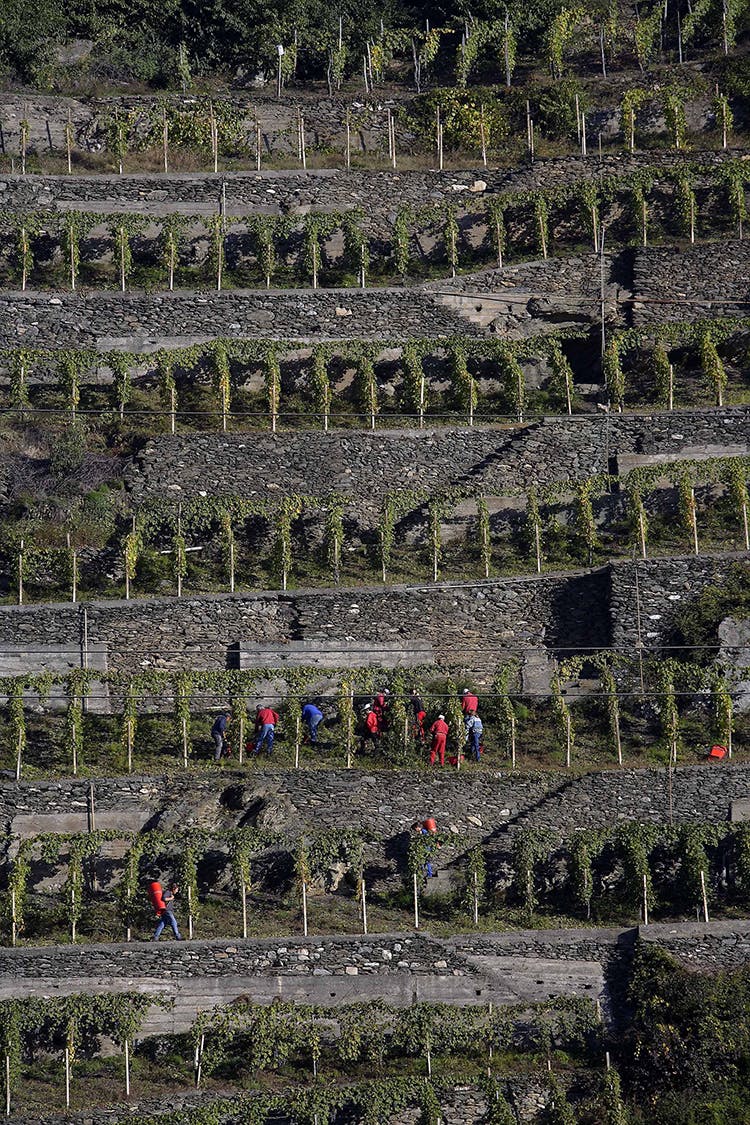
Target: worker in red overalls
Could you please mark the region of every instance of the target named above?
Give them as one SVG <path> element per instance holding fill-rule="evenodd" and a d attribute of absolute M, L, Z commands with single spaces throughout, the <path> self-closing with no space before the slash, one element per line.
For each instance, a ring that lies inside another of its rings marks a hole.
<path fill-rule="evenodd" d="M 437 757 L 439 756 L 440 766 L 444 766 L 447 738 L 449 731 L 449 726 L 445 719 L 444 715 L 440 714 L 430 728 L 432 739 L 430 755 L 430 765 L 434 765 Z"/>
<path fill-rule="evenodd" d="M 378 715 L 370 705 L 366 705 L 363 712 L 364 726 L 363 732 L 360 744 L 360 752 L 363 754 L 369 745 L 376 750 L 381 733 L 381 727 Z"/>
<path fill-rule="evenodd" d="M 462 712 L 466 715 L 468 712 L 472 711 L 476 713 L 478 710 L 478 697 L 474 694 L 470 692 L 469 688 L 464 688 L 460 696 Z"/>

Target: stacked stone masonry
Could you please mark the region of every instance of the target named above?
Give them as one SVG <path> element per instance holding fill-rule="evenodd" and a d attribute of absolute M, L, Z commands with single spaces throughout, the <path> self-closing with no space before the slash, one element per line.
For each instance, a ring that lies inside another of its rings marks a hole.
<path fill-rule="evenodd" d="M 353 649 L 387 649 L 407 655 L 416 639 L 431 646 L 435 660 L 458 664 L 486 679 L 506 656 L 544 647 L 565 650 L 634 645 L 638 639 L 637 607 L 644 621 L 646 646 L 657 647 L 669 634 L 676 609 L 707 587 L 722 582 L 737 565 L 746 565 L 745 552 L 613 563 L 590 572 L 419 586 L 370 587 L 192 597 L 0 607 L 0 641 L 23 645 L 83 643 L 85 610 L 89 643 L 107 652 L 109 667 L 119 669 L 199 667 L 221 669 L 234 662 L 237 644 L 270 642 L 277 646 L 293 640 L 346 642 Z"/>
<path fill-rule="evenodd" d="M 405 835 L 409 825 L 428 810 L 445 828 L 457 831 L 468 840 L 500 845 L 508 830 L 517 827 L 549 827 L 562 835 L 581 827 L 608 828 L 627 820 L 665 824 L 670 820 L 670 780 L 666 769 L 612 770 L 568 776 L 513 773 L 501 763 L 496 771 L 480 774 L 445 772 L 427 775 L 417 771 L 315 770 L 256 770 L 251 775 L 222 773 L 221 781 L 203 775 L 166 778 L 124 777 L 98 780 L 93 784 L 98 827 L 126 831 L 156 828 L 166 831 L 186 826 L 219 830 L 241 824 L 298 835 L 301 830 L 343 829 L 360 824 L 367 838 L 379 845 Z M 71 780 L 56 782 L 25 782 L 0 788 L 0 823 L 6 835 L 29 837 L 44 831 L 87 831 L 90 782 Z M 726 763 L 677 768 L 672 780 L 672 818 L 677 822 L 729 823 L 732 802 L 750 796 L 750 765 Z"/>
<path fill-rule="evenodd" d="M 335 491 L 358 503 L 377 507 L 390 489 L 413 488 L 432 493 L 452 489 L 498 497 L 535 479 L 547 482 L 576 480 L 613 470 L 618 456 L 629 454 L 677 457 L 718 455 L 728 447 L 737 452 L 750 450 L 750 409 L 741 407 L 701 411 L 543 419 L 525 426 L 503 429 L 397 431 L 284 434 L 159 436 L 147 443 L 128 478 L 134 499 L 141 500 L 172 494 L 189 496 L 203 489 L 211 494 L 265 496 L 271 481 L 274 493 L 323 495 Z"/>

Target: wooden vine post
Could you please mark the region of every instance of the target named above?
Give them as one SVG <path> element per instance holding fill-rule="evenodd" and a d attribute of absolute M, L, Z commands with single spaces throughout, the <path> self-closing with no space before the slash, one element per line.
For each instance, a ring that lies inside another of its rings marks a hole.
<path fill-rule="evenodd" d="M 419 930 L 419 899 L 418 878 L 416 870 L 413 874 L 413 897 L 414 919 L 414 926 L 415 930 Z"/>
<path fill-rule="evenodd" d="M 65 1080 L 65 1099 L 66 1109 L 70 1109 L 70 1095 L 71 1073 L 71 1056 L 70 1047 L 66 1044 L 64 1052 Z"/>
<path fill-rule="evenodd" d="M 130 1098 L 130 1047 L 129 1040 L 126 1038 L 124 1042 L 124 1056 L 125 1078 L 125 1092 L 126 1098 Z"/>
<path fill-rule="evenodd" d="M 303 929 L 303 936 L 308 937 L 308 922 L 307 899 L 307 883 L 305 879 L 303 879 L 301 885 L 302 907 Z"/>
<path fill-rule="evenodd" d="M 24 544 L 24 539 L 21 538 L 19 552 L 17 558 L 17 599 L 18 605 L 23 605 L 24 585 L 24 569 L 25 565 Z"/>
<path fill-rule="evenodd" d="M 192 896 L 192 888 L 190 884 L 188 884 L 187 889 L 188 921 L 188 936 L 191 941 L 193 938 L 193 924 L 194 922 Z"/>
<path fill-rule="evenodd" d="M 361 913 L 363 932 L 366 936 L 368 932 L 367 900 L 366 897 L 366 885 L 364 877 L 362 875 L 360 882 L 360 891 Z"/>
<path fill-rule="evenodd" d="M 71 574 L 71 602 L 75 603 L 77 599 L 78 565 L 77 560 L 77 553 L 71 544 L 71 540 L 70 531 L 66 531 L 66 546 L 69 554 Z"/>
<path fill-rule="evenodd" d="M 169 130 L 166 107 L 164 106 L 162 116 L 162 139 L 163 161 L 163 169 L 165 174 L 167 174 L 169 170 L 168 157 L 168 150 Z"/>
<path fill-rule="evenodd" d="M 73 133 L 71 110 L 69 108 L 67 121 L 65 127 L 65 140 L 66 146 L 67 168 L 68 175 L 72 173 L 72 155 Z"/>
<path fill-rule="evenodd" d="M 11 1117 L 11 1064 L 10 1055 L 7 1051 L 5 1054 L 5 1095 L 6 1117 Z"/>
<path fill-rule="evenodd" d="M 25 225 L 21 225 L 19 233 L 19 241 L 21 256 L 21 265 L 22 269 L 21 286 L 22 291 L 26 291 L 28 278 L 28 268 L 30 252 L 30 244 L 28 231 Z"/>

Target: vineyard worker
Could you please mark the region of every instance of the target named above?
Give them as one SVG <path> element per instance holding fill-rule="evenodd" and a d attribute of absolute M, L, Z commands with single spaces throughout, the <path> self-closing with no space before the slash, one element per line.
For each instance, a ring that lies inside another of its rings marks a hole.
<path fill-rule="evenodd" d="M 481 759 L 481 738 L 483 731 L 483 725 L 481 720 L 477 714 L 473 711 L 467 713 L 464 720 L 469 751 L 473 757 L 475 762 L 479 763 Z"/>
<path fill-rule="evenodd" d="M 478 697 L 472 693 L 468 688 L 463 688 L 460 699 L 462 710 L 465 715 L 472 710 L 475 714 L 478 710 Z"/>
<path fill-rule="evenodd" d="M 430 765 L 434 765 L 437 757 L 439 756 L 441 768 L 445 763 L 445 757 L 447 737 L 449 730 L 449 726 L 445 719 L 444 715 L 440 714 L 435 722 L 431 725 L 430 730 L 432 738 L 430 757 Z"/>
<path fill-rule="evenodd" d="M 318 728 L 323 718 L 323 714 L 319 707 L 313 702 L 309 702 L 302 707 L 301 717 L 303 722 L 307 727 L 309 734 L 309 740 L 312 745 L 317 744 L 317 734 Z M 305 740 L 307 742 L 307 735 Z"/>
<path fill-rule="evenodd" d="M 437 877 L 437 872 L 434 866 L 433 859 L 436 848 L 439 844 L 434 840 L 430 840 L 425 846 L 425 859 L 424 870 L 427 878 Z M 437 835 L 437 826 L 434 818 L 428 818 L 421 822 L 417 822 L 412 826 L 412 830 L 417 834 L 428 837 L 433 837 Z"/>
<path fill-rule="evenodd" d="M 375 749 L 377 745 L 381 732 L 380 722 L 377 714 L 370 705 L 366 705 L 363 712 L 364 722 L 364 729 L 360 744 L 360 750 L 363 754 L 369 744 Z"/>
<path fill-rule="evenodd" d="M 177 940 L 182 940 L 175 915 L 173 911 L 173 904 L 180 887 L 175 883 L 171 883 L 168 890 L 164 891 L 162 899 L 163 906 L 157 908 L 157 913 L 159 920 L 155 931 L 153 940 L 158 941 L 167 923 L 169 923 L 174 935 Z"/>
<path fill-rule="evenodd" d="M 255 747 L 253 753 L 258 755 L 265 744 L 268 756 L 272 755 L 275 733 L 275 727 L 279 720 L 279 715 L 271 708 L 258 705 L 256 709 L 256 721 L 255 725 L 256 735 Z"/>
<path fill-rule="evenodd" d="M 373 700 L 372 709 L 377 716 L 381 731 L 385 726 L 385 716 L 388 704 L 388 697 L 390 693 L 389 689 L 384 689 L 376 694 Z"/>
<path fill-rule="evenodd" d="M 413 734 L 415 740 L 424 741 L 425 737 L 424 721 L 426 717 L 426 712 L 421 698 L 418 693 L 416 688 L 411 688 L 410 699 L 414 719 Z"/>
<path fill-rule="evenodd" d="M 228 725 L 231 721 L 231 711 L 225 711 L 220 714 L 216 718 L 211 729 L 211 735 L 213 739 L 215 747 L 214 752 L 214 760 L 219 761 L 224 755 L 226 747 L 226 730 Z"/>

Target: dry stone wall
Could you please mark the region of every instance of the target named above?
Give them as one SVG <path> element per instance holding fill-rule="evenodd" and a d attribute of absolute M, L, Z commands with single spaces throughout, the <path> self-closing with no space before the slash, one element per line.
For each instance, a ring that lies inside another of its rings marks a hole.
<path fill-rule="evenodd" d="M 414 640 L 431 644 L 435 659 L 461 665 L 482 677 L 490 676 L 495 665 L 509 654 L 544 647 L 569 650 L 633 645 L 639 640 L 637 622 L 639 608 L 645 646 L 658 648 L 673 627 L 674 611 L 710 585 L 722 582 L 736 564 L 748 566 L 745 552 L 612 563 L 591 572 L 415 586 L 371 587 L 191 597 L 0 607 L 0 640 L 19 645 L 83 643 L 84 614 L 86 610 L 89 643 L 106 648 L 110 667 L 118 669 L 199 667 L 221 669 L 234 662 L 237 645 L 248 640 L 281 646 L 288 641 L 343 641 L 352 649 L 389 649 L 408 653 Z"/>
<path fill-rule="evenodd" d="M 356 502 L 376 509 L 389 489 L 415 488 L 431 493 L 451 488 L 493 496 L 517 490 L 533 480 L 548 482 L 575 480 L 612 471 L 614 458 L 627 454 L 687 456 L 750 448 L 750 408 L 740 407 L 712 410 L 646 414 L 549 418 L 520 427 L 498 429 L 348 432 L 233 435 L 207 434 L 184 436 L 162 435 L 146 444 L 127 480 L 136 500 L 206 491 L 212 494 L 266 495 L 270 481 L 275 492 L 321 495 L 336 491 Z"/>
<path fill-rule="evenodd" d="M 538 188 L 568 187 L 572 180 L 606 176 L 624 176 L 643 167 L 661 166 L 667 169 L 697 162 L 717 166 L 737 156 L 737 150 L 718 152 L 606 154 L 601 161 L 594 153 L 586 162 L 576 158 L 537 160 L 532 167 L 513 170 L 489 170 L 480 165 L 460 171 L 410 170 L 364 172 L 356 169 L 266 170 L 259 172 L 222 172 L 217 175 L 162 173 L 147 174 L 50 176 L 38 175 L 0 175 L 0 208 L 12 210 L 37 208 L 66 209 L 74 204 L 85 208 L 92 203 L 109 203 L 114 208 L 135 204 L 145 208 L 183 204 L 197 210 L 206 205 L 216 210 L 224 183 L 228 213 L 254 209 L 270 213 L 341 210 L 360 208 L 368 213 L 393 214 L 397 205 L 418 207 L 463 198 L 475 182 L 486 183 L 486 193 L 522 191 Z"/>
<path fill-rule="evenodd" d="M 669 780 L 665 769 L 609 770 L 569 777 L 545 773 L 510 772 L 504 758 L 493 773 L 451 772 L 339 770 L 254 770 L 251 774 L 222 772 L 220 780 L 205 774 L 147 778 L 135 776 L 96 780 L 94 788 L 97 827 L 127 831 L 148 827 L 169 830 L 184 827 L 229 828 L 241 823 L 297 836 L 300 831 L 359 827 L 368 839 L 380 842 L 398 840 L 421 815 L 433 814 L 443 828 L 456 830 L 469 840 L 502 844 L 513 827 L 544 827 L 564 833 L 582 827 L 606 828 L 627 820 L 664 824 L 669 822 Z M 28 782 L 0 787 L 0 822 L 6 835 L 29 837 L 44 831 L 86 831 L 88 826 L 89 781 L 70 780 L 55 782 Z M 727 763 L 676 768 L 672 786 L 672 815 L 676 822 L 728 823 L 731 804 L 750 795 L 750 765 Z"/>
<path fill-rule="evenodd" d="M 67 348 L 74 340 L 77 347 L 117 347 L 132 350 L 169 346 L 170 341 L 185 343 L 223 336 L 262 339 L 387 339 L 462 334 L 477 335 L 480 331 L 418 289 L 386 289 L 364 290 L 344 289 L 275 291 L 167 292 L 156 294 L 91 292 L 64 294 L 52 297 L 43 294 L 21 293 L 0 297 L 0 346 Z"/>
<path fill-rule="evenodd" d="M 649 247 L 636 252 L 633 270 L 633 287 L 635 299 L 632 315 L 634 325 L 639 326 L 667 320 L 689 320 L 707 316 L 747 316 L 750 308 L 750 243 L 746 240 L 730 240 L 719 243 L 690 245 L 680 247 Z"/>
<path fill-rule="evenodd" d="M 462 664 L 487 676 L 503 654 L 545 644 L 570 647 L 607 645 L 609 631 L 608 610 L 609 571 L 606 567 L 591 573 L 467 583 L 290 592 L 151 599 L 14 607 L 0 607 L 0 638 L 16 645 L 67 644 L 83 635 L 83 610 L 87 612 L 89 642 L 106 646 L 111 668 L 137 669 L 142 666 L 225 668 L 235 646 L 244 641 L 269 642 L 276 646 L 291 640 L 344 641 L 353 647 L 408 650 L 413 639 L 429 642 L 437 659 Z"/>

